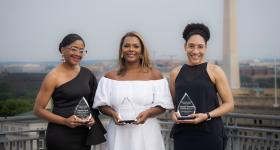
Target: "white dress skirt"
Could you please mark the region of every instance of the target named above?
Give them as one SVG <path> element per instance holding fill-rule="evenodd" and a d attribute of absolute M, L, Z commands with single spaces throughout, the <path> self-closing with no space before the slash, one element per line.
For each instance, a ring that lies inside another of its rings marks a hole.
<path fill-rule="evenodd" d="M 99 82 L 94 100 L 93 108 L 106 105 L 110 106 L 119 113 L 122 119 L 129 119 L 136 118 L 138 114 L 152 107 L 160 106 L 166 109 L 172 109 L 174 108 L 167 80 L 166 79 L 154 80 L 139 80 L 125 81 L 115 80 L 104 77 L 102 77 Z M 120 125 L 116 125 L 112 118 L 107 127 L 107 149 L 110 150 L 165 150 L 163 139 L 161 134 L 159 122 L 156 118 L 148 118 L 144 124 L 135 125 L 135 124 Z"/>

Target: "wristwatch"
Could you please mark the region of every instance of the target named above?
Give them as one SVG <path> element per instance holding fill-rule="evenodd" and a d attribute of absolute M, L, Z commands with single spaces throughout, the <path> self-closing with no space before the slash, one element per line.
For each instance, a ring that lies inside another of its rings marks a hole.
<path fill-rule="evenodd" d="M 207 121 L 211 120 L 212 119 L 209 113 L 210 112 L 205 113 L 207 114 Z"/>

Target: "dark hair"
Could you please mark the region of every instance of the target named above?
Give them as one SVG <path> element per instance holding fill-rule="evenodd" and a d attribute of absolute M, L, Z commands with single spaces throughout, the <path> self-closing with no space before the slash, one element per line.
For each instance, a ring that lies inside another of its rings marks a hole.
<path fill-rule="evenodd" d="M 59 45 L 59 50 L 61 54 L 61 48 L 66 46 L 69 45 L 77 40 L 81 40 L 83 43 L 85 47 L 85 43 L 81 36 L 77 34 L 73 33 L 66 35 L 63 39 Z"/>
<path fill-rule="evenodd" d="M 190 37 L 195 34 L 198 34 L 202 36 L 206 44 L 207 42 L 210 38 L 210 33 L 209 28 L 205 25 L 201 23 L 190 23 L 192 24 L 188 24 L 185 28 L 183 32 L 183 38 L 185 39 L 186 43 Z"/>

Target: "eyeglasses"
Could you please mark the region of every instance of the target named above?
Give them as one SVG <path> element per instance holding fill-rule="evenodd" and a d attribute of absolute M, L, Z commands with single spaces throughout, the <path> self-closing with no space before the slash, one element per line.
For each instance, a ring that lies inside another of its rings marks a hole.
<path fill-rule="evenodd" d="M 78 53 L 82 55 L 85 55 L 87 52 L 87 50 L 77 48 L 72 46 L 73 47 L 67 47 L 65 48 L 71 50 L 72 53 Z"/>

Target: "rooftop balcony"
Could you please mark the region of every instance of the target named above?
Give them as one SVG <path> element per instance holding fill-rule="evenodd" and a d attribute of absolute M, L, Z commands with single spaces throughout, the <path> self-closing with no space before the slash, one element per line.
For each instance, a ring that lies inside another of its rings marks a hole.
<path fill-rule="evenodd" d="M 228 134 L 227 150 L 280 150 L 280 116 L 264 115 L 245 114 L 231 113 L 223 118 L 226 130 L 227 136 Z M 45 150 L 45 132 L 46 122 L 33 116 L 26 117 L 18 117 L 0 118 L 0 150 Z M 171 121 L 167 121 L 161 120 L 160 122 L 162 129 L 162 134 L 165 142 L 166 150 L 173 150 L 173 140 L 169 136 L 170 130 L 173 124 Z M 104 149 L 105 145 L 101 144 L 102 145 L 92 146 L 92 150 L 100 150 Z"/>

